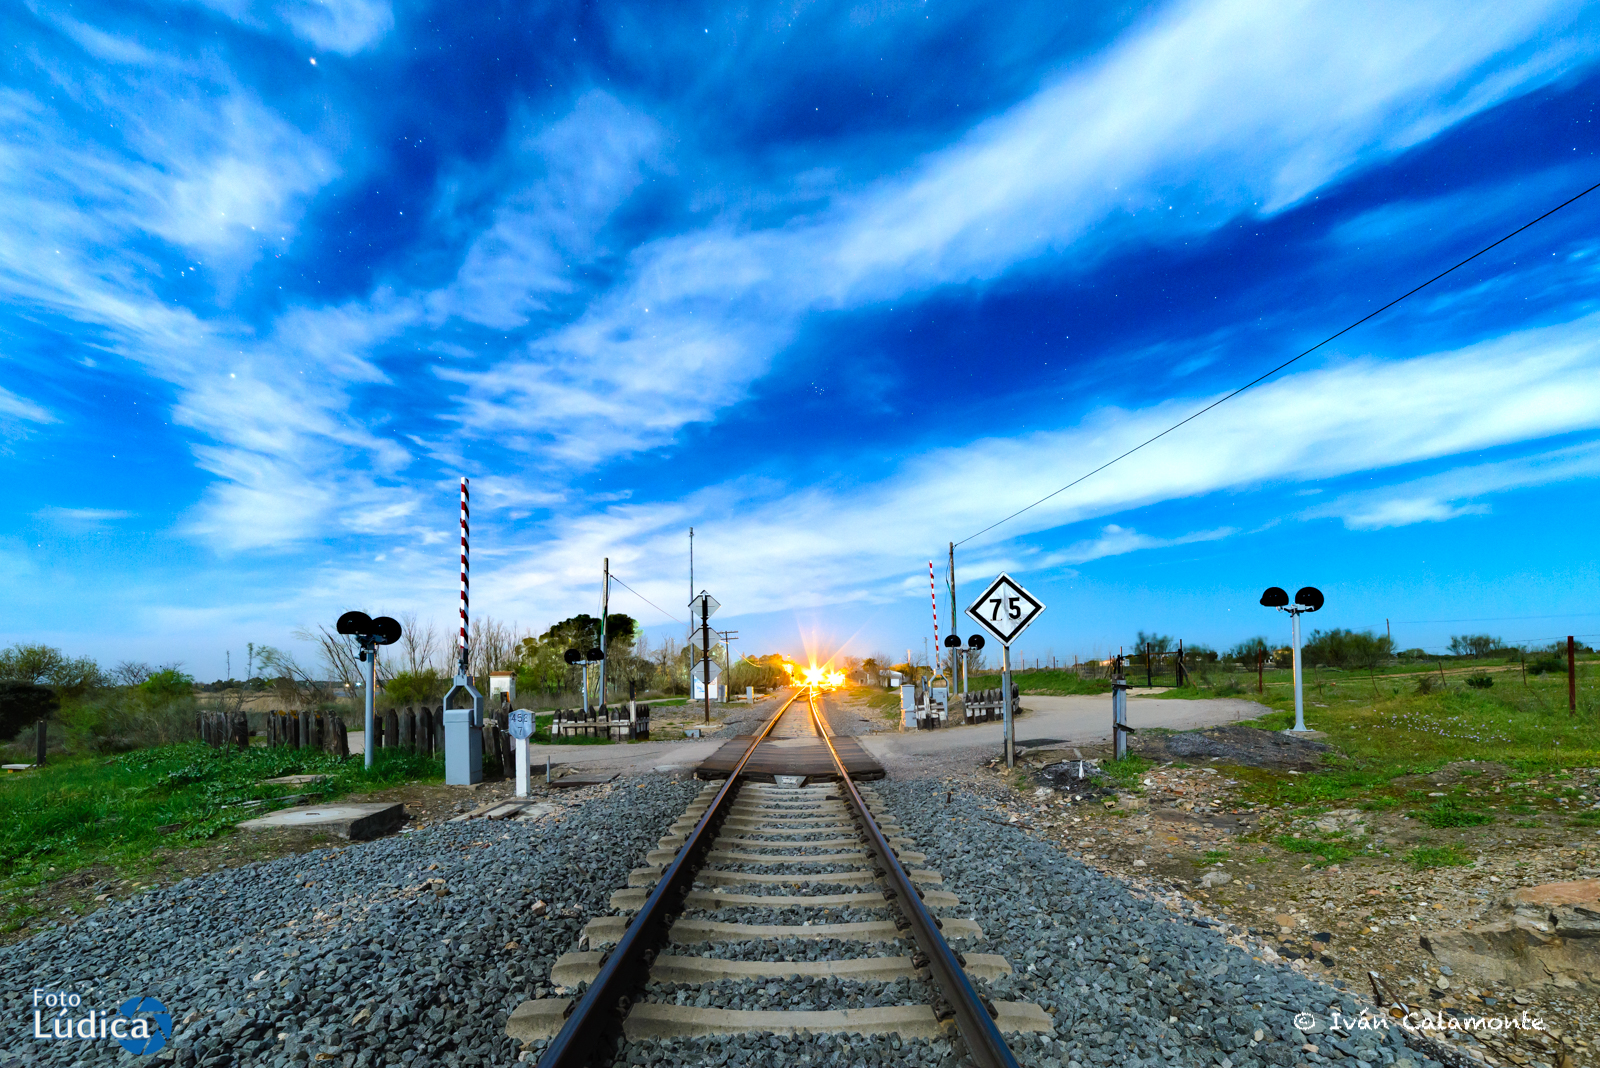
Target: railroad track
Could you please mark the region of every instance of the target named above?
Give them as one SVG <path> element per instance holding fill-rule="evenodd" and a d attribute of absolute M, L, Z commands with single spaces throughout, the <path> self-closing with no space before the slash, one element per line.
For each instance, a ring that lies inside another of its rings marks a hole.
<path fill-rule="evenodd" d="M 726 781 L 708 784 L 610 902 L 620 915 L 595 918 L 584 929 L 581 950 L 563 955 L 551 970 L 552 987 L 583 990 L 580 997 L 527 1001 L 512 1014 L 506 1032 L 515 1039 L 546 1040 L 540 1068 L 567 1068 L 611 1062 L 626 1041 L 763 1033 L 772 1035 L 893 1034 L 910 1039 L 960 1038 L 971 1061 L 982 1068 L 1017 1065 L 1001 1034 L 1005 1031 L 1052 1031 L 1050 1016 L 1032 1003 L 989 1002 L 970 981 L 1009 974 L 1011 965 L 997 954 L 960 955 L 949 944 L 983 936 L 975 920 L 934 914 L 961 906 L 956 896 L 940 888 L 940 873 L 917 868 L 925 859 L 884 811 L 873 788 L 852 781 L 812 692 L 798 690 L 758 732 Z M 932 994 L 916 1003 L 785 1009 L 728 1007 L 725 984 L 802 980 L 896 983 L 894 989 Z M 834 761 L 834 781 L 753 783 L 739 775 L 763 740 L 805 734 L 822 737 Z M 823 960 L 815 953 L 774 953 L 774 949 L 823 946 Z M 681 996 L 685 986 L 706 991 L 692 1000 Z"/>

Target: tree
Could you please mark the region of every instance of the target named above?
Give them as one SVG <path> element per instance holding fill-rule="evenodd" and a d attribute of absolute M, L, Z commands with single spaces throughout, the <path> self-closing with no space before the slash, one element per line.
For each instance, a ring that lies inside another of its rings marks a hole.
<path fill-rule="evenodd" d="M 1387 636 L 1378 636 L 1370 631 L 1358 632 L 1336 628 L 1329 631 L 1314 630 L 1302 648 L 1302 657 L 1306 662 L 1341 668 L 1356 667 L 1371 669 L 1393 656 L 1393 641 Z"/>
<path fill-rule="evenodd" d="M 1482 634 L 1477 635 L 1453 635 L 1450 642 L 1450 650 L 1453 655 L 1480 658 L 1489 654 L 1502 647 L 1502 642 L 1498 637 Z"/>
<path fill-rule="evenodd" d="M 1229 658 L 1247 664 L 1255 664 L 1258 657 L 1267 656 L 1270 650 L 1267 638 L 1258 636 L 1238 643 L 1231 648 L 1228 653 Z"/>
<path fill-rule="evenodd" d="M 1176 650 L 1178 641 L 1170 636 L 1140 630 L 1129 652 L 1130 662 L 1143 663 L 1147 644 L 1151 657 L 1157 657 Z"/>
<path fill-rule="evenodd" d="M 69 658 L 59 649 L 41 644 L 29 645 L 19 643 L 0 651 L 0 678 L 53 687 L 59 697 L 76 697 L 105 684 L 105 676 L 94 660 L 88 657 Z"/>

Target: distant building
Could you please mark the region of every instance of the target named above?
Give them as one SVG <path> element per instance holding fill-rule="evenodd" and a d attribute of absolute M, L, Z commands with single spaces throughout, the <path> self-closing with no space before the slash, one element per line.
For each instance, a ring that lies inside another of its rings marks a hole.
<path fill-rule="evenodd" d="M 516 701 L 516 676 L 514 671 L 491 671 L 489 675 L 489 688 L 488 701 L 491 706 L 499 705 L 503 702 L 514 705 Z M 505 694 L 503 699 L 497 695 Z"/>

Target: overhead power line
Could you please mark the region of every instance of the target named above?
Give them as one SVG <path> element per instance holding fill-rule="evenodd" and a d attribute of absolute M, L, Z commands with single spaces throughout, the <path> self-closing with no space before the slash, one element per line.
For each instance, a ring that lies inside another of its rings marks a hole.
<path fill-rule="evenodd" d="M 684 622 L 658 606 L 620 579 L 613 570 L 610 575 L 612 581 L 616 582 L 624 588 L 649 605 L 676 622 L 680 623 Z"/>
<path fill-rule="evenodd" d="M 1237 396 L 1384 312 L 1594 191 L 1600 188 L 1599 182 L 1576 194 L 1512 231 L 1301 352 L 1149 438 L 1054 491 L 955 543 L 962 545 L 1038 506 L 1135 453 Z"/>

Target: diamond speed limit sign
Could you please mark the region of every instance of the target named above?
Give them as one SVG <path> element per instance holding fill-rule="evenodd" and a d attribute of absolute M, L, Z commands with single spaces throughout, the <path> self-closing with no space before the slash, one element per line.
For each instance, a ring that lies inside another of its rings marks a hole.
<path fill-rule="evenodd" d="M 1008 645 L 1041 614 L 1046 606 L 1003 572 L 989 586 L 966 610 L 967 614 L 1004 645 Z"/>

